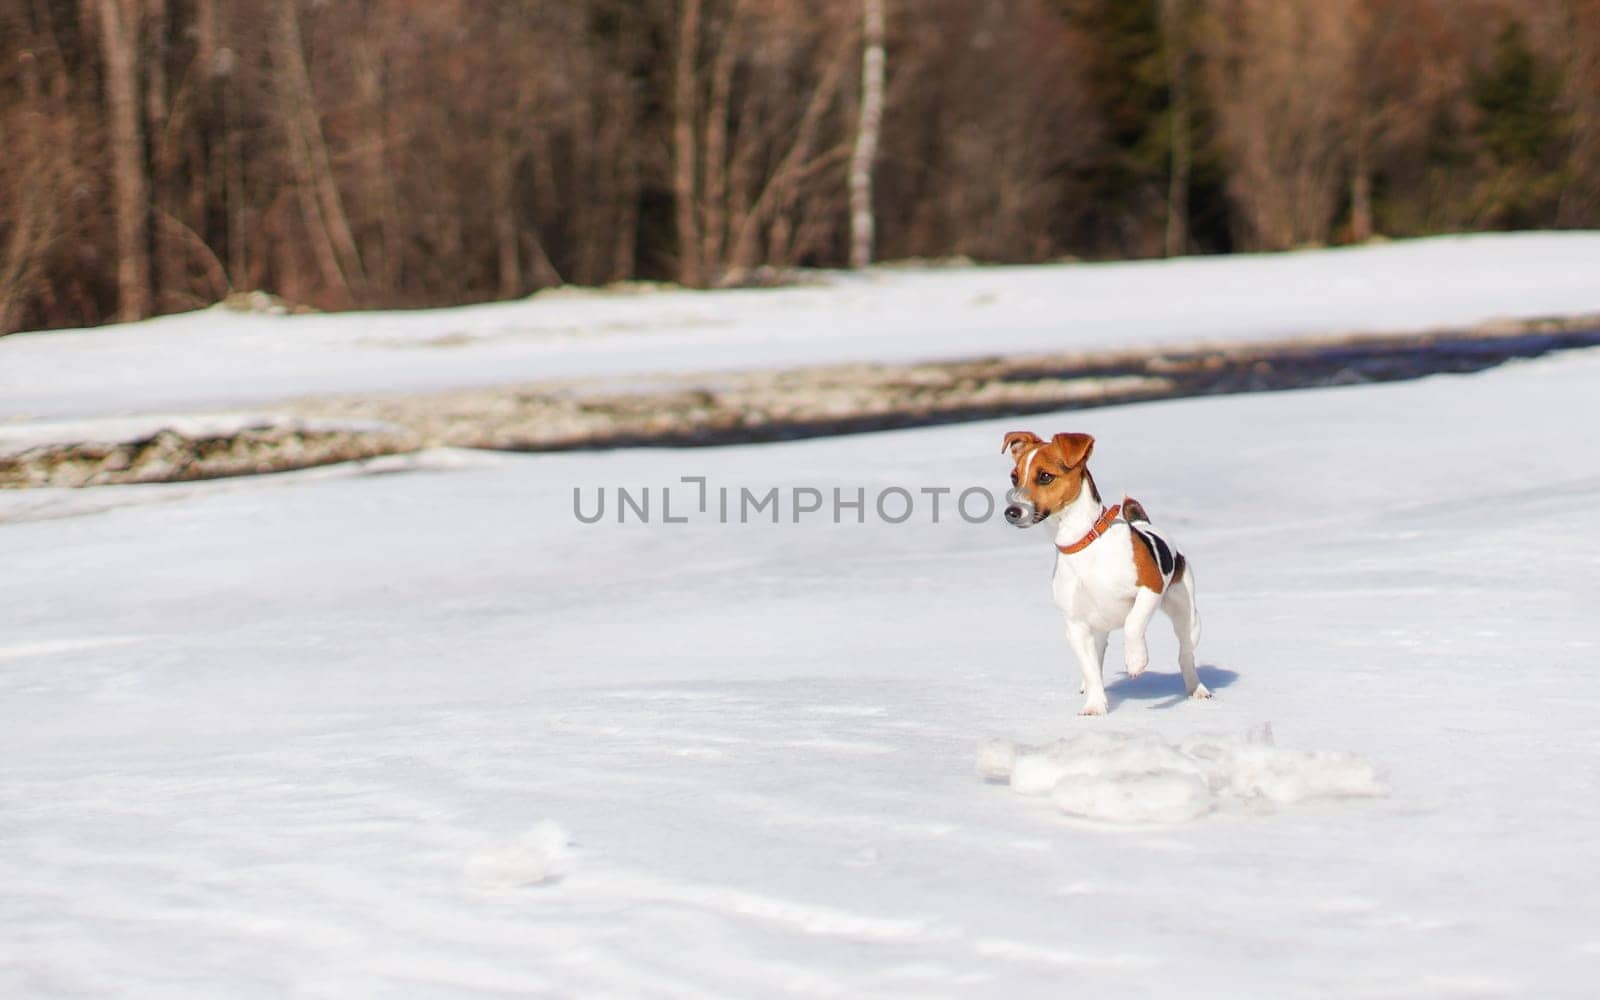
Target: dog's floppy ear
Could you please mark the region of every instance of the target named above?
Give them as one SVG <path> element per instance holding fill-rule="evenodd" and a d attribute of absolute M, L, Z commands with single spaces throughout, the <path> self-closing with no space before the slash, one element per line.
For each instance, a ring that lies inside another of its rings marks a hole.
<path fill-rule="evenodd" d="M 1010 453 L 1014 459 L 1023 448 L 1031 447 L 1042 443 L 1042 439 L 1032 432 L 1022 431 L 1016 431 L 1006 434 L 1002 447 L 1002 453 Z"/>
<path fill-rule="evenodd" d="M 1079 433 L 1063 433 L 1054 435 L 1052 442 L 1060 453 L 1064 463 L 1069 469 L 1078 467 L 1087 461 L 1094 447 L 1095 439 L 1091 435 Z"/>

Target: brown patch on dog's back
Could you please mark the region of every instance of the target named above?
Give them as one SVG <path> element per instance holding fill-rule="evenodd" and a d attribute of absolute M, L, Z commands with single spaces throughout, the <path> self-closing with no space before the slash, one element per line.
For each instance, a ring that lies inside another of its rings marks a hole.
<path fill-rule="evenodd" d="M 1175 553 L 1175 568 L 1172 576 L 1169 585 L 1175 585 L 1181 582 L 1183 578 L 1186 566 L 1186 558 L 1180 553 Z"/>
<path fill-rule="evenodd" d="M 1137 586 L 1151 590 L 1156 593 L 1162 593 L 1166 585 L 1152 544 L 1137 531 L 1130 531 L 1136 575 Z"/>

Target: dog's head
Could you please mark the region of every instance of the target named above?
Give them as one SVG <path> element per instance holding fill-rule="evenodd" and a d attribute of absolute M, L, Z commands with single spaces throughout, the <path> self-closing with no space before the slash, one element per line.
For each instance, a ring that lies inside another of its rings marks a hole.
<path fill-rule="evenodd" d="M 1018 527 L 1029 527 L 1056 513 L 1077 499 L 1085 488 L 1094 493 L 1093 482 L 1085 466 L 1094 446 L 1094 438 L 1088 434 L 1072 433 L 1056 434 L 1048 443 L 1031 432 L 1011 432 L 1005 436 L 1002 452 L 1010 455 L 1015 465 L 1011 474 L 1012 490 L 1007 494 L 1006 521 Z"/>

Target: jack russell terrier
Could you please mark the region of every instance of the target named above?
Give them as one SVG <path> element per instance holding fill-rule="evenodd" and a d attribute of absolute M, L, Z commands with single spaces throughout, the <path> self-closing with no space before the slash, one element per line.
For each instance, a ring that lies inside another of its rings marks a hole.
<path fill-rule="evenodd" d="M 1125 666 L 1129 677 L 1139 677 L 1149 664 L 1145 632 L 1158 607 L 1169 616 L 1179 644 L 1179 663 L 1189 696 L 1197 700 L 1212 697 L 1196 673 L 1194 653 L 1200 634 L 1193 573 L 1182 554 L 1153 526 L 1140 503 L 1125 497 L 1121 504 L 1105 507 L 1086 464 L 1095 444 L 1092 435 L 1074 433 L 1057 434 L 1048 442 L 1029 431 L 1006 434 L 1002 450 L 1013 458 L 1012 489 L 1007 495 L 1006 521 L 1022 529 L 1047 520 L 1053 523 L 1057 555 L 1052 584 L 1054 601 L 1064 616 L 1067 639 L 1082 669 L 1085 702 L 1080 715 L 1103 716 L 1108 708 L 1103 679 L 1103 660 L 1110 631 L 1125 629 Z"/>

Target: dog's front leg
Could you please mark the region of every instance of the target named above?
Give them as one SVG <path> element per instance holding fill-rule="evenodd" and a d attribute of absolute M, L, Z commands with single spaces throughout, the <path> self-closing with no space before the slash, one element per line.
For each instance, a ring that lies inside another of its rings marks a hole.
<path fill-rule="evenodd" d="M 1100 664 L 1099 674 L 1103 685 L 1104 671 L 1103 664 L 1108 641 L 1109 633 L 1098 631 L 1094 633 L 1096 649 L 1096 662 Z M 1088 690 L 1087 681 L 1080 681 L 1080 694 L 1086 694 Z"/>
<path fill-rule="evenodd" d="M 1106 643 L 1106 634 L 1081 623 L 1069 621 L 1065 624 L 1068 642 L 1079 661 L 1082 677 L 1082 689 L 1085 695 L 1085 702 L 1079 714 L 1086 716 L 1104 716 L 1108 709 L 1102 674 L 1102 661 Z"/>

